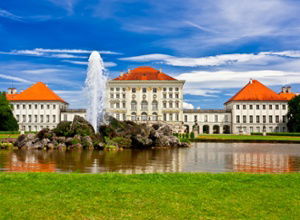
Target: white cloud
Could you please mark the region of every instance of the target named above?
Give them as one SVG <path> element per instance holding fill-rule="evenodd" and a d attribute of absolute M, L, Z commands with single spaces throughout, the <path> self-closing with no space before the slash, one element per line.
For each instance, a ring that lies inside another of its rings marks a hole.
<path fill-rule="evenodd" d="M 300 51 L 284 51 L 280 52 L 262 52 L 258 53 L 230 54 L 224 54 L 213 56 L 204 57 L 196 58 L 184 57 L 180 57 L 172 56 L 164 54 L 153 54 L 143 55 L 131 57 L 120 58 L 120 60 L 126 61 L 141 62 L 145 62 L 156 61 L 161 62 L 168 65 L 175 66 L 189 67 L 206 66 L 212 66 L 229 65 L 237 63 L 258 63 L 263 64 L 271 60 L 275 60 L 278 58 L 273 55 L 277 55 L 289 57 L 295 57 L 300 56 Z"/>
<path fill-rule="evenodd" d="M 6 10 L 0 9 L 0 17 L 2 17 L 7 18 L 12 20 L 21 21 L 22 19 L 22 17 L 16 15 Z"/>
<path fill-rule="evenodd" d="M 39 69 L 29 70 L 23 70 L 22 72 L 26 74 L 46 74 L 60 72 L 61 70 L 62 69 L 47 68 L 43 69 Z"/>
<path fill-rule="evenodd" d="M 31 81 L 18 77 L 5 75 L 4 74 L 0 74 L 0 78 L 6 79 L 19 82 L 26 83 L 31 83 Z"/>
<path fill-rule="evenodd" d="M 194 109 L 194 106 L 192 104 L 185 102 L 183 102 L 183 108 L 186 109 Z"/>

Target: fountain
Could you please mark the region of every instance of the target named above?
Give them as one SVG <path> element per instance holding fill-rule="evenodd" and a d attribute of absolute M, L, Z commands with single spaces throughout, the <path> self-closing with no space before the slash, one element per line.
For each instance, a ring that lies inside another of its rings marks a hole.
<path fill-rule="evenodd" d="M 85 89 L 87 96 L 88 100 L 87 111 L 87 118 L 88 122 L 92 125 L 95 131 L 98 131 L 99 125 L 104 122 L 105 102 L 106 85 L 107 79 L 104 66 L 103 61 L 100 55 L 97 51 L 93 51 L 89 57 L 89 61 L 86 81 L 85 82 Z"/>

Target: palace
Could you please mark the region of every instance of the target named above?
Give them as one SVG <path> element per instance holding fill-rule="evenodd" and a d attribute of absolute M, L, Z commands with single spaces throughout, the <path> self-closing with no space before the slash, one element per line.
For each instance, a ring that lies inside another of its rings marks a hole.
<path fill-rule="evenodd" d="M 256 80 L 250 80 L 249 83 L 225 103 L 225 109 L 204 110 L 200 109 L 184 109 L 183 106 L 184 81 L 173 78 L 159 70 L 149 67 L 139 67 L 125 73 L 114 79 L 108 81 L 106 95 L 106 112 L 119 120 L 131 120 L 140 123 L 153 123 L 162 122 L 170 124 L 175 132 L 190 132 L 216 134 L 220 133 L 247 134 L 254 132 L 287 132 L 287 124 L 288 101 L 297 95 L 291 92 L 291 87 L 283 87 L 281 92 L 277 93 Z M 13 112 L 19 124 L 20 130 L 27 131 L 38 131 L 44 128 L 54 128 L 60 121 L 72 121 L 75 115 L 79 115 L 85 117 L 85 109 L 68 109 L 68 103 L 61 98 L 56 94 L 42 82 L 38 82 L 22 92 L 18 93 L 15 88 L 10 88 L 7 93 L 7 98 L 11 103 L 13 107 Z"/>

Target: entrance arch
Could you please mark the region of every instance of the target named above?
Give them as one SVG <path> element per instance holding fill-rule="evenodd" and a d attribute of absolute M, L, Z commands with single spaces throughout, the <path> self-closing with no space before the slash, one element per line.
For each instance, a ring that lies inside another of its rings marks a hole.
<path fill-rule="evenodd" d="M 219 134 L 220 132 L 220 126 L 218 125 L 214 125 L 213 128 L 213 134 Z"/>
<path fill-rule="evenodd" d="M 209 134 L 209 126 L 208 125 L 204 125 L 203 128 L 203 133 L 205 134 Z"/>
<path fill-rule="evenodd" d="M 183 132 L 188 133 L 190 132 L 189 127 L 189 125 L 184 125 L 185 129 L 186 130 Z"/>
<path fill-rule="evenodd" d="M 224 125 L 223 128 L 223 133 L 226 134 L 230 134 L 230 126 L 228 125 Z"/>

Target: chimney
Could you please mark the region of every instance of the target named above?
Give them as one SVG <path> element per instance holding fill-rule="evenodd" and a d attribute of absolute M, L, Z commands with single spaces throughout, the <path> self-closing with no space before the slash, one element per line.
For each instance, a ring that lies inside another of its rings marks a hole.
<path fill-rule="evenodd" d="M 252 83 L 253 82 L 252 77 L 249 82 L 251 85 Z"/>
<path fill-rule="evenodd" d="M 16 88 L 8 88 L 8 92 L 6 93 L 11 94 L 16 94 L 17 92 Z"/>
<path fill-rule="evenodd" d="M 289 86 L 286 88 L 287 90 L 286 89 L 287 93 L 291 93 L 291 86 Z"/>

